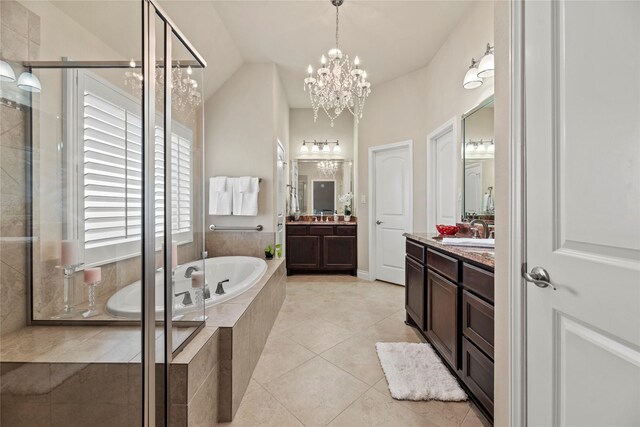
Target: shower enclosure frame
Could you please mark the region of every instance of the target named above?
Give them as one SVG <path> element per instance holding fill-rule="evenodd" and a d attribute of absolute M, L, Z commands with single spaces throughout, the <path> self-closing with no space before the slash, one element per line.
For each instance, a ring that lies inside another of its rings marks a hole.
<path fill-rule="evenodd" d="M 166 301 L 172 301 L 172 270 L 164 268 L 164 319 L 157 322 L 155 314 L 155 275 L 156 267 L 155 208 L 154 187 L 147 184 L 154 182 L 155 166 L 154 150 L 156 90 L 155 66 L 156 62 L 156 17 L 162 21 L 160 34 L 164 34 L 164 61 L 162 65 L 165 83 L 171 81 L 172 60 L 172 35 L 176 37 L 196 61 L 180 61 L 180 67 L 193 66 L 205 68 L 208 64 L 156 0 L 140 0 L 141 7 L 142 51 L 142 159 L 143 169 L 142 178 L 142 236 L 141 240 L 142 284 L 142 296 L 141 319 L 137 321 L 38 320 L 33 318 L 33 240 L 28 238 L 27 251 L 27 325 L 70 326 L 137 326 L 141 328 L 142 404 L 142 426 L 149 427 L 156 426 L 156 377 L 155 326 L 164 326 L 164 419 L 168 422 L 171 404 L 169 397 L 169 368 L 173 357 L 183 349 L 205 325 L 205 321 L 179 321 L 181 326 L 196 328 L 184 342 L 174 350 L 172 341 L 173 307 Z M 166 191 L 171 185 L 171 165 L 171 151 L 172 97 L 170 84 L 164 84 L 164 128 L 164 218 L 171 218 L 171 191 Z M 129 61 L 24 61 L 23 66 L 30 72 L 36 69 L 73 69 L 130 68 Z M 28 200 L 26 208 L 27 219 L 26 227 L 29 236 L 33 237 L 33 168 L 31 151 L 27 149 L 27 188 Z M 172 222 L 165 220 L 163 242 L 165 248 L 172 247 Z M 33 116 L 30 108 L 26 108 L 26 139 L 32 142 Z M 165 266 L 172 266 L 172 251 L 166 249 L 163 253 Z M 207 257 L 203 248 L 201 259 Z M 204 134 L 202 125 L 198 133 Z"/>

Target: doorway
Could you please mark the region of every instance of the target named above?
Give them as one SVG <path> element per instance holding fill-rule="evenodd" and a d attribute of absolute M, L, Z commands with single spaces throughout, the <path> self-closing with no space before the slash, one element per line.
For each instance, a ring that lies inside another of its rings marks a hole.
<path fill-rule="evenodd" d="M 404 239 L 403 234 L 413 230 L 413 156 L 412 149 L 413 141 L 409 141 L 369 148 L 369 187 L 370 209 L 369 213 L 370 223 L 369 259 L 370 269 L 370 280 L 381 280 L 397 284 L 404 285 L 405 279 Z"/>
<path fill-rule="evenodd" d="M 459 216 L 457 215 L 460 196 L 458 188 L 458 168 L 457 119 L 453 117 L 430 134 L 427 139 L 427 193 L 426 197 L 427 205 L 428 231 L 434 232 L 436 224 L 455 225 Z"/>

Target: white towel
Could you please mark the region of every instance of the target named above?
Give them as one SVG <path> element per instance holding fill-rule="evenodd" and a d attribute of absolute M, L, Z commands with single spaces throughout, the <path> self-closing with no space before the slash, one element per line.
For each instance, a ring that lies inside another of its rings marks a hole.
<path fill-rule="evenodd" d="M 231 180 L 233 188 L 233 215 L 246 216 L 257 216 L 258 212 L 259 179 L 256 177 L 251 177 L 249 192 L 241 192 L 240 178 L 228 178 Z"/>
<path fill-rule="evenodd" d="M 209 204 L 209 215 L 231 215 L 232 211 L 232 194 L 226 177 L 215 177 L 210 179 Z M 220 181 L 225 184 L 222 186 L 220 185 Z M 216 191 L 221 188 L 224 191 Z"/>
<path fill-rule="evenodd" d="M 210 179 L 210 181 L 211 185 L 215 192 L 227 192 L 226 186 L 227 182 L 227 177 L 223 176 L 217 176 L 219 177 L 214 177 Z"/>
<path fill-rule="evenodd" d="M 244 193 L 249 193 L 253 190 L 251 190 L 252 182 L 252 177 L 244 176 L 239 178 L 239 192 Z"/>
<path fill-rule="evenodd" d="M 466 238 L 446 238 L 446 237 L 441 240 L 444 245 L 458 246 L 469 247 L 494 248 L 495 246 L 495 239 Z"/>

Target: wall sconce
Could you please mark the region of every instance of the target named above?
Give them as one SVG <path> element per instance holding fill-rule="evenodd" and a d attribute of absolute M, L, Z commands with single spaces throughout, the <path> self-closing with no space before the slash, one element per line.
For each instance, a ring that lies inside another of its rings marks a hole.
<path fill-rule="evenodd" d="M 465 75 L 463 82 L 463 87 L 466 89 L 473 89 L 483 85 L 483 79 L 494 76 L 495 69 L 494 62 L 494 47 L 487 43 L 486 51 L 479 62 L 472 58 L 470 67 Z"/>
<path fill-rule="evenodd" d="M 477 66 L 478 62 L 473 58 L 472 58 L 470 67 L 465 75 L 463 83 L 463 87 L 466 89 L 473 89 L 478 87 L 482 85 L 483 83 L 482 79 L 478 77 L 478 70 Z"/>
<path fill-rule="evenodd" d="M 42 88 L 39 79 L 33 73 L 24 71 L 17 80 L 17 85 L 20 89 L 28 92 L 39 93 Z M 0 60 L 0 81 L 5 82 L 16 82 L 15 72 L 9 63 L 3 60 Z"/>
<path fill-rule="evenodd" d="M 15 74 L 12 67 L 6 62 L 2 60 L 0 60 L 0 81 L 7 82 L 14 82 L 16 79 Z"/>

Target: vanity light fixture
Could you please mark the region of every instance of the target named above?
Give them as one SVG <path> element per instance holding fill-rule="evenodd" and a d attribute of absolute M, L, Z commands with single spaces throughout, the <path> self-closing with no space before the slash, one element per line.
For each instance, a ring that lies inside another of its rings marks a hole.
<path fill-rule="evenodd" d="M 490 153 L 494 153 L 495 151 L 495 145 L 493 140 L 491 140 L 487 149 L 488 152 Z"/>
<path fill-rule="evenodd" d="M 494 76 L 494 72 L 495 68 L 494 63 L 494 47 L 491 46 L 490 43 L 487 43 L 486 51 L 479 63 L 478 68 L 477 76 L 481 78 L 485 78 Z"/>
<path fill-rule="evenodd" d="M 23 72 L 19 77 L 17 82 L 17 86 L 21 89 L 30 92 L 37 93 L 41 92 L 41 84 L 38 78 L 33 74 L 29 72 Z"/>
<path fill-rule="evenodd" d="M 320 151 L 319 147 L 318 147 L 317 143 L 314 142 L 314 146 L 313 144 L 311 151 L 313 153 L 319 153 Z"/>
<path fill-rule="evenodd" d="M 478 75 L 478 62 L 472 57 L 471 64 L 464 78 L 463 85 L 464 89 L 473 89 L 478 87 L 482 85 L 483 81 Z"/>
<path fill-rule="evenodd" d="M 328 142 L 324 142 L 323 145 L 324 143 L 322 150 L 323 153 L 328 154 L 332 151 L 331 150 L 329 146 Z"/>
<path fill-rule="evenodd" d="M 333 153 L 341 153 L 341 146 L 340 148 L 339 143 L 340 142 L 336 141 L 336 144 L 333 149 Z"/>
<path fill-rule="evenodd" d="M 309 151 L 309 149 L 306 144 L 306 141 L 303 141 L 303 144 L 300 149 L 300 153 L 308 153 Z"/>
<path fill-rule="evenodd" d="M 11 65 L 3 60 L 0 60 L 0 81 L 5 82 L 14 82 L 16 79 L 15 73 Z"/>

